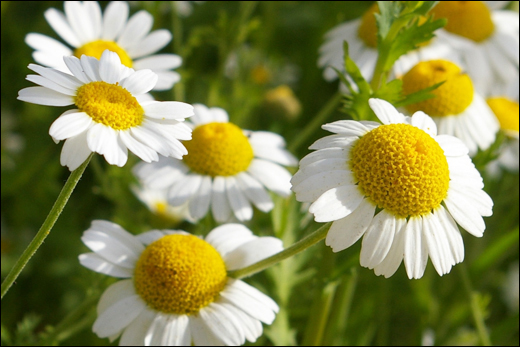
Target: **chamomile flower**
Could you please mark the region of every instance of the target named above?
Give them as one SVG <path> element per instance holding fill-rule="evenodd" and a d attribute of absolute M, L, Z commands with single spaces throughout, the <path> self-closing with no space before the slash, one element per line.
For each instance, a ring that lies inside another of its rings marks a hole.
<path fill-rule="evenodd" d="M 491 10 L 483 1 L 440 1 L 430 12 L 437 18 L 447 18 L 448 22 L 445 27 L 437 32 L 438 37 L 456 49 L 463 59 L 465 69 L 474 82 L 476 90 L 483 94 L 487 95 L 500 85 L 507 84 L 519 74 L 519 17 L 517 12 L 505 10 Z"/>
<path fill-rule="evenodd" d="M 283 250 L 282 241 L 273 237 L 258 237 L 241 224 L 226 224 L 212 230 L 205 239 L 177 230 L 154 230 L 135 236 L 127 232 L 118 225 L 97 219 L 83 235 L 82 240 L 93 252 L 80 255 L 79 260 L 82 265 L 94 271 L 122 279 L 108 287 L 101 297 L 97 307 L 98 317 L 94 323 L 93 330 L 100 338 L 120 339 L 119 345 L 171 346 L 184 345 L 242 345 L 247 340 L 253 342 L 262 334 L 262 323 L 271 324 L 278 310 L 277 304 L 270 298 L 258 290 L 242 281 L 227 276 L 227 271 L 242 268 Z"/>
<path fill-rule="evenodd" d="M 70 70 L 70 74 L 33 64 L 28 67 L 39 75 L 28 75 L 27 79 L 41 86 L 25 88 L 19 91 L 19 100 L 42 105 L 55 106 L 74 105 L 78 108 L 66 111 L 54 121 L 50 128 L 49 133 L 55 142 L 65 140 L 60 161 L 72 171 L 81 165 L 92 152 L 100 153 L 112 165 L 123 166 L 127 161 L 128 149 L 146 162 L 158 161 L 158 154 L 180 158 L 188 152 L 179 140 L 190 140 L 192 130 L 182 122 L 193 113 L 193 106 L 184 103 L 149 101 L 141 102 L 137 99 L 152 89 L 157 80 L 157 75 L 149 70 L 135 71 L 122 65 L 118 55 L 107 50 L 103 54 L 100 60 L 84 55 L 79 59 L 75 57 L 64 57 L 65 62 Z"/>
<path fill-rule="evenodd" d="M 170 205 L 177 206 L 188 202 L 190 215 L 197 221 L 207 214 L 210 208 L 216 221 L 221 222 L 228 221 L 233 214 L 240 221 L 251 220 L 253 212 L 251 203 L 264 213 L 272 209 L 273 203 L 266 189 L 283 196 L 289 195 L 291 174 L 280 165 L 293 166 L 297 164 L 296 158 L 284 149 L 285 143 L 282 137 L 271 132 L 243 130 L 228 121 L 228 114 L 222 108 L 209 108 L 200 104 L 194 105 L 195 113 L 190 122 L 194 128 L 192 140 L 183 142 L 189 153 L 181 160 L 167 158 L 161 159 L 156 163 L 149 164 L 143 163 L 137 165 L 133 173 L 146 185 L 154 189 L 167 189 Z"/>
<path fill-rule="evenodd" d="M 25 41 L 34 50 L 33 57 L 37 63 L 63 71 L 69 72 L 63 60 L 63 56 L 75 56 L 79 58 L 83 55 L 91 56 L 99 59 L 106 49 L 117 53 L 125 66 L 138 70 L 149 69 L 159 75 L 154 90 L 167 90 L 180 80 L 180 74 L 171 70 L 181 66 L 182 60 L 177 54 L 154 54 L 167 45 L 172 37 L 171 33 L 164 29 L 157 30 L 150 33 L 153 23 L 153 18 L 151 14 L 141 10 L 128 19 L 129 7 L 125 1 L 116 1 L 110 2 L 103 15 L 98 3 L 94 1 L 66 1 L 64 4 L 65 14 L 51 7 L 45 13 L 45 18 L 54 31 L 65 41 L 68 46 L 50 37 L 36 33 L 31 33 L 26 36 Z"/>
<path fill-rule="evenodd" d="M 344 72 L 344 61 L 343 42 L 346 41 L 349 45 L 349 54 L 351 58 L 357 65 L 361 73 L 366 80 L 371 80 L 378 56 L 377 43 L 377 28 L 374 13 L 379 13 L 378 3 L 374 3 L 361 17 L 341 24 L 335 27 L 325 34 L 325 41 L 319 50 L 319 55 L 318 66 L 325 69 L 323 75 L 326 81 L 332 81 L 338 78 L 336 71 L 333 68 Z M 434 38 L 428 42 L 422 43 L 420 47 L 400 57 L 395 63 L 393 68 L 395 76 L 400 76 L 403 72 L 407 71 L 414 65 L 420 61 L 440 58 L 453 60 L 457 61 L 457 56 L 451 47 L 441 40 L 437 40 Z"/>
<path fill-rule="evenodd" d="M 384 100 L 370 99 L 368 103 L 383 124 L 369 121 L 339 121 L 324 125 L 323 129 L 336 133 L 315 142 L 310 148 L 317 150 L 300 160 L 300 169 L 291 180 L 297 200 L 312 203 L 309 209 L 317 222 L 333 222 L 326 238 L 326 243 L 335 252 L 348 248 L 363 236 L 360 258 L 361 265 L 374 270 L 376 274 L 389 277 L 395 273 L 403 259 L 409 278 L 421 278 L 425 270 L 429 256 L 437 272 L 442 275 L 450 272 L 451 267 L 464 259 L 463 240 L 456 223 L 474 236 L 481 237 L 486 227 L 482 217 L 492 215 L 492 200 L 483 190 L 482 178 L 470 160 L 467 147 L 457 138 L 446 135 L 438 135 L 435 123 L 424 112 L 417 112 L 410 118 L 401 114 L 390 104 Z"/>
<path fill-rule="evenodd" d="M 406 106 L 407 110 L 411 113 L 422 111 L 431 116 L 437 125 L 440 134 L 446 134 L 455 136 L 462 140 L 469 149 L 470 155 L 474 155 L 478 148 L 485 150 L 494 143 L 499 126 L 498 121 L 482 96 L 474 90 L 472 80 L 467 74 L 462 72 L 461 68 L 452 62 L 444 60 L 433 60 L 421 62 L 408 71 L 402 78 L 404 94 L 410 94 L 444 81 L 442 85 L 431 92 L 436 97 Z"/>

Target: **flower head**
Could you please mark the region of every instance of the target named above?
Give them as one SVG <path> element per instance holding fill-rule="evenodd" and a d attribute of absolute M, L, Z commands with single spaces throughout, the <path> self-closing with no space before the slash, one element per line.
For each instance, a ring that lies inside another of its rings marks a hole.
<path fill-rule="evenodd" d="M 179 140 L 187 140 L 191 138 L 191 129 L 182 122 L 193 113 L 193 106 L 184 103 L 176 102 L 139 101 L 156 83 L 157 75 L 149 70 L 135 71 L 122 65 L 118 55 L 107 50 L 103 54 L 100 60 L 83 55 L 80 59 L 73 57 L 63 57 L 72 75 L 33 64 L 28 67 L 39 75 L 28 75 L 27 79 L 41 86 L 25 88 L 19 91 L 19 100 L 42 105 L 55 106 L 75 105 L 77 108 L 65 112 L 52 123 L 49 133 L 55 142 L 66 140 L 61 155 L 61 164 L 68 167 L 72 171 L 79 167 L 92 152 L 101 153 L 110 164 L 122 166 L 126 163 L 129 149 L 143 160 L 149 162 L 159 160 L 158 154 L 180 158 L 188 152 Z"/>
<path fill-rule="evenodd" d="M 135 174 L 145 185 L 157 189 L 167 189 L 170 204 L 176 206 L 188 203 L 191 216 L 196 220 L 205 216 L 211 206 L 214 218 L 219 222 L 228 221 L 232 214 L 240 221 L 252 219 L 253 210 L 251 204 L 255 205 L 259 210 L 266 212 L 272 209 L 273 203 L 265 188 L 284 196 L 290 194 L 290 173 L 280 165 L 296 166 L 297 160 L 284 148 L 285 143 L 282 137 L 274 133 L 259 131 L 246 131 L 229 122 L 227 113 L 221 108 L 210 108 L 199 104 L 194 106 L 196 115 L 190 119 L 193 128 L 193 140 L 184 142 L 189 152 L 182 160 L 162 159 L 157 163 L 149 164 L 142 163 L 135 167 Z"/>
<path fill-rule="evenodd" d="M 283 250 L 282 241 L 273 237 L 258 237 L 241 224 L 225 224 L 213 230 L 203 239 L 183 231 L 165 230 L 154 230 L 135 236 L 129 233 L 116 224 L 98 220 L 83 234 L 82 241 L 94 252 L 80 255 L 79 259 L 82 265 L 94 271 L 124 279 L 110 286 L 103 294 L 98 305 L 98 317 L 92 329 L 99 337 L 115 339 L 121 335 L 120 345 L 241 345 L 247 340 L 253 342 L 262 334 L 262 323 L 271 324 L 278 310 L 277 304 L 267 296 L 244 282 L 227 276 L 227 271 L 242 268 Z"/>
<path fill-rule="evenodd" d="M 469 149 L 470 155 L 474 155 L 478 148 L 485 150 L 494 142 L 499 125 L 495 117 L 483 98 L 474 89 L 472 80 L 467 74 L 462 72 L 461 68 L 452 62 L 444 60 L 433 60 L 421 62 L 408 71 L 403 77 L 403 94 L 410 94 L 434 85 L 440 82 L 445 82 L 430 93 L 436 97 L 406 106 L 407 110 L 411 113 L 421 110 L 431 116 L 439 128 L 439 133 L 455 136 L 462 140 Z"/>
<path fill-rule="evenodd" d="M 488 7 L 484 1 L 440 1 L 430 12 L 437 18 L 446 18 L 448 21 L 446 26 L 437 32 L 438 38 L 448 44 L 460 54 L 465 67 L 469 75 L 475 83 L 475 87 L 479 93 L 487 95 L 500 85 L 506 85 L 519 76 L 519 18 L 516 12 L 504 10 L 494 10 Z"/>
<path fill-rule="evenodd" d="M 63 62 L 63 56 L 75 56 L 80 59 L 83 54 L 99 59 L 106 49 L 117 53 L 124 65 L 136 70 L 150 69 L 158 75 L 158 82 L 152 87 L 156 90 L 163 90 L 170 89 L 180 78 L 179 74 L 170 70 L 179 67 L 183 61 L 178 55 L 170 54 L 153 55 L 168 44 L 172 37 L 170 31 L 163 29 L 157 30 L 150 33 L 153 23 L 153 18 L 151 14 L 145 11 L 140 11 L 128 19 L 129 9 L 127 2 L 121 1 L 114 1 L 109 3 L 103 16 L 98 2 L 92 1 L 66 1 L 64 4 L 65 14 L 53 8 L 49 9 L 45 12 L 45 18 L 54 30 L 72 49 L 57 40 L 38 33 L 31 33 L 26 36 L 25 42 L 35 50 L 33 57 L 35 61 L 43 65 L 55 68 L 64 72 L 68 72 L 67 66 Z"/>
<path fill-rule="evenodd" d="M 467 147 L 459 140 L 448 135 L 438 135 L 435 123 L 424 112 L 417 112 L 410 118 L 401 114 L 388 102 L 377 99 L 370 99 L 369 104 L 383 124 L 366 121 L 338 121 L 322 127 L 336 134 L 316 141 L 310 148 L 317 150 L 300 160 L 300 169 L 291 180 L 297 200 L 312 203 L 309 209 L 317 222 L 333 222 L 325 240 L 335 253 L 349 247 L 364 235 L 360 259 L 361 265 L 375 270 L 376 275 L 390 276 L 397 270 L 403 258 L 409 278 L 419 278 L 423 275 L 429 255 L 435 268 L 440 275 L 448 273 L 453 265 L 462 261 L 464 257 L 464 246 L 456 222 L 474 236 L 481 237 L 486 227 L 482 217 L 491 215 L 493 202 L 483 190 L 482 178 L 469 159 Z"/>

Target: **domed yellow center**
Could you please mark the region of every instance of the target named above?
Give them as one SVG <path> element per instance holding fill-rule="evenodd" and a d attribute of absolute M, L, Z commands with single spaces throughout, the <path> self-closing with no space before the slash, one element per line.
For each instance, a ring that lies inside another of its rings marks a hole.
<path fill-rule="evenodd" d="M 489 9 L 485 3 L 481 1 L 439 1 L 437 5 L 431 10 L 435 18 L 447 18 L 447 24 L 444 29 L 455 34 L 465 37 L 476 42 L 481 42 L 487 39 L 494 31 L 494 26 Z"/>
<path fill-rule="evenodd" d="M 137 262 L 134 275 L 134 283 L 136 291 L 151 308 L 164 313 L 185 314 L 193 314 L 214 301 L 225 286 L 227 279 L 226 269 L 223 259 L 213 246 L 198 237 L 191 235 L 174 234 L 165 236 L 149 245 L 143 252 Z"/>
<path fill-rule="evenodd" d="M 403 76 L 403 93 L 407 95 L 429 87 L 440 82 L 445 81 L 441 86 L 431 92 L 436 97 L 406 106 L 409 112 L 413 113 L 417 111 L 422 111 L 433 117 L 439 117 L 460 114 L 470 105 L 473 99 L 474 91 L 472 82 L 468 75 L 462 72 L 457 65 L 445 60 L 432 60 L 430 61 L 420 62 Z"/>
<path fill-rule="evenodd" d="M 144 111 L 134 96 L 127 90 L 116 84 L 111 84 L 101 81 L 86 84 L 78 88 L 75 103 L 79 110 L 88 114 L 95 122 L 103 124 L 117 130 L 125 130 L 138 125 L 142 123 Z"/>
<path fill-rule="evenodd" d="M 364 14 L 361 19 L 361 23 L 358 29 L 358 35 L 361 40 L 368 46 L 373 48 L 377 47 L 377 27 L 375 18 L 374 13 L 379 13 L 379 9 L 377 3 L 374 3 Z"/>
<path fill-rule="evenodd" d="M 120 59 L 122 64 L 126 66 L 131 68 L 133 64 L 132 60 L 124 49 L 122 48 L 116 43 L 112 41 L 97 40 L 88 43 L 78 48 L 74 52 L 74 56 L 81 58 L 82 55 L 85 55 L 93 57 L 99 60 L 101 57 L 103 52 L 108 49 L 110 51 L 117 53 Z"/>
<path fill-rule="evenodd" d="M 243 133 L 241 129 L 234 124 L 213 122 L 196 127 L 193 131 L 192 136 L 192 140 L 183 142 L 189 154 L 184 156 L 183 160 L 190 169 L 202 175 L 217 176 L 231 176 L 246 170 L 249 166 L 254 156 L 253 151 L 248 139 Z"/>
<path fill-rule="evenodd" d="M 504 97 L 495 97 L 487 99 L 488 104 L 495 114 L 500 123 L 501 129 L 511 131 L 518 133 L 519 131 L 519 103 Z"/>
<path fill-rule="evenodd" d="M 352 149 L 350 165 L 362 193 L 380 208 L 384 209 L 398 217 L 406 217 L 423 215 L 438 207 L 446 196 L 449 185 L 449 173 L 447 161 L 444 152 L 436 141 L 424 131 L 407 124 L 391 124 L 380 126 L 361 137 Z"/>

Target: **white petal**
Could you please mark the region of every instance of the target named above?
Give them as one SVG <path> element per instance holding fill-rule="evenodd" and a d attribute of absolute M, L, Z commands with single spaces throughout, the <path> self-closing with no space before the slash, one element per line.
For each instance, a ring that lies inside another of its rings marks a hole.
<path fill-rule="evenodd" d="M 346 136 L 356 136 L 360 137 L 362 136 L 371 130 L 379 126 L 381 124 L 374 122 L 370 122 L 370 124 L 364 124 L 360 122 L 351 120 L 343 120 L 323 125 L 322 126 L 323 129 L 334 133 L 339 134 Z"/>
<path fill-rule="evenodd" d="M 179 73 L 173 71 L 153 70 L 153 72 L 157 74 L 158 78 L 157 82 L 154 88 L 155 91 L 159 91 L 168 90 L 172 88 L 174 84 L 180 81 L 181 77 Z"/>
<path fill-rule="evenodd" d="M 372 109 L 376 115 L 381 121 L 384 125 L 390 124 L 405 123 L 405 118 L 402 114 L 397 111 L 395 107 L 385 100 L 372 98 L 369 100 L 369 104 Z"/>
<path fill-rule="evenodd" d="M 51 68 L 47 68 L 34 64 L 29 64 L 28 68 L 36 72 L 45 78 L 69 90 L 76 91 L 82 84 L 78 79 L 71 75 Z M 74 93 L 70 95 L 75 95 Z"/>
<path fill-rule="evenodd" d="M 123 332 L 120 339 L 119 344 L 121 346 L 144 346 L 145 337 L 148 330 L 155 316 L 155 312 L 154 312 L 147 308 L 145 308 L 126 328 Z"/>
<path fill-rule="evenodd" d="M 231 289 L 235 290 L 235 292 L 239 291 L 251 298 L 251 300 L 254 300 L 260 303 L 274 312 L 277 313 L 279 312 L 279 307 L 274 300 L 256 288 L 248 284 L 243 281 L 231 278 L 228 278 L 225 290 Z M 271 324 L 273 322 L 266 321 L 262 321 L 267 324 Z"/>
<path fill-rule="evenodd" d="M 303 202 L 305 201 L 310 202 L 314 201 L 324 193 L 331 189 L 342 186 L 353 186 L 355 182 L 352 172 L 349 170 L 334 170 L 332 171 L 318 173 L 309 177 L 300 183 L 292 187 L 292 189 L 296 194 L 296 199 Z"/>
<path fill-rule="evenodd" d="M 376 206 L 364 199 L 360 204 L 353 212 L 344 218 L 334 221 L 331 226 L 327 234 L 325 244 L 331 247 L 334 252 L 338 252 L 347 248 L 354 244 L 364 233 L 373 220 Z"/>
<path fill-rule="evenodd" d="M 155 102 L 147 103 L 142 107 L 145 111 L 145 115 L 152 118 L 161 119 L 170 119 L 181 120 L 191 116 L 194 114 L 194 107 L 186 103 L 180 102 L 170 101 L 172 102 Z"/>
<path fill-rule="evenodd" d="M 190 344 L 191 340 L 188 324 L 189 320 L 188 316 L 184 315 L 169 314 L 157 313 L 149 328 L 146 335 L 145 342 L 145 346 L 185 346 Z"/>
<path fill-rule="evenodd" d="M 69 138 L 76 136 L 85 131 L 94 124 L 91 117 L 89 117 L 86 113 L 82 112 L 70 112 L 62 115 L 55 120 L 52 124 L 50 128 L 49 133 L 53 138 L 60 141 Z"/>
<path fill-rule="evenodd" d="M 98 316 L 93 326 L 93 331 L 101 338 L 110 336 L 119 332 L 130 324 L 146 307 L 146 303 L 137 294 L 120 300 L 108 308 Z"/>
<path fill-rule="evenodd" d="M 241 245 L 228 253 L 223 257 L 226 264 L 226 269 L 230 271 L 246 267 L 279 252 L 283 250 L 283 245 L 281 240 L 274 237 L 260 237 Z"/>
<path fill-rule="evenodd" d="M 32 82 L 41 86 L 57 92 L 66 95 L 74 96 L 76 95 L 76 91 L 74 90 L 68 89 L 60 85 L 55 82 L 45 78 L 39 75 L 27 75 L 26 80 Z"/>
<path fill-rule="evenodd" d="M 449 135 L 438 135 L 435 139 L 439 144 L 444 151 L 444 155 L 455 157 L 467 155 L 469 151 L 466 145 L 459 139 L 453 136 Z"/>
<path fill-rule="evenodd" d="M 133 73 L 129 76 L 121 81 L 121 86 L 129 91 L 133 95 L 138 95 L 146 93 L 153 89 L 157 82 L 158 77 L 155 73 L 150 70 L 140 70 Z"/>
<path fill-rule="evenodd" d="M 121 77 L 121 60 L 118 54 L 109 50 L 105 50 L 102 54 L 99 64 L 99 73 L 101 80 L 107 83 L 111 84 L 115 84 L 120 81 Z"/>
<path fill-rule="evenodd" d="M 405 229 L 404 242 L 404 260 L 408 277 L 417 279 L 423 276 L 427 264 L 428 256 L 428 252 L 426 243 L 423 237 L 421 217 L 410 217 Z"/>
<path fill-rule="evenodd" d="M 392 245 L 387 255 L 383 261 L 378 265 L 374 268 L 374 272 L 377 276 L 382 275 L 386 278 L 390 277 L 396 272 L 400 265 L 403 259 L 404 253 L 405 232 L 404 231 L 406 227 L 406 220 L 402 225 L 401 229 L 396 231 Z"/>
<path fill-rule="evenodd" d="M 181 161 L 172 158 L 160 157 L 158 162 L 149 164 L 141 163 L 135 166 L 133 170 L 135 175 L 147 186 L 148 186 L 152 189 L 164 189 L 172 185 L 179 179 L 183 178 L 188 169 Z"/>
<path fill-rule="evenodd" d="M 284 148 L 286 144 L 284 138 L 278 134 L 272 132 L 262 131 L 249 131 L 249 141 L 252 146 L 260 146 L 258 147 L 266 146 L 271 147 Z"/>
<path fill-rule="evenodd" d="M 414 113 L 411 119 L 411 125 L 412 125 L 424 131 L 430 135 L 430 136 L 435 137 L 437 134 L 437 127 L 434 121 L 427 115 L 423 112 L 419 111 Z"/>
<path fill-rule="evenodd" d="M 249 202 L 241 191 L 236 180 L 233 176 L 229 176 L 225 177 L 226 183 L 226 192 L 230 206 L 234 214 L 239 221 L 244 221 L 252 219 L 253 210 Z"/>
<path fill-rule="evenodd" d="M 342 148 L 347 147 L 359 138 L 357 137 L 347 137 L 343 135 L 329 135 L 315 141 L 308 149 L 315 150 L 320 150 L 335 147 Z"/>
<path fill-rule="evenodd" d="M 150 129 L 144 126 L 131 127 L 130 130 L 131 136 L 152 149 L 163 156 L 167 157 L 170 156 L 170 149 L 167 144 L 165 140 L 161 135 L 156 133 Z"/>
<path fill-rule="evenodd" d="M 227 345 L 235 345 L 233 346 L 242 345 L 245 341 L 245 336 L 243 331 L 237 318 L 230 314 L 226 308 L 227 304 L 220 304 L 212 303 L 199 311 L 199 314 L 211 331 L 223 341 Z"/>
<path fill-rule="evenodd" d="M 218 176 L 213 179 L 212 196 L 211 204 L 213 216 L 217 222 L 221 223 L 227 221 L 231 214 L 231 210 L 226 193 L 225 186 L 225 178 Z"/>
<path fill-rule="evenodd" d="M 133 137 L 129 131 L 120 131 L 119 134 L 120 138 L 125 146 L 132 152 L 141 159 L 146 162 L 158 161 L 159 158 L 157 152 L 152 149 L 146 145 L 142 143 Z"/>
<path fill-rule="evenodd" d="M 360 259 L 360 264 L 371 269 L 380 264 L 387 255 L 391 247 L 394 240 L 395 233 L 400 230 L 405 222 L 405 219 L 396 217 L 390 213 L 383 209 L 373 219 L 371 224 L 367 229 L 363 238 Z"/>
<path fill-rule="evenodd" d="M 88 12 L 86 9 L 88 3 L 74 2 L 70 1 L 64 3 L 65 14 L 66 14 L 68 21 L 76 35 L 82 43 L 86 43 L 92 41 L 96 39 L 93 24 L 92 17 L 91 19 Z"/>
<path fill-rule="evenodd" d="M 117 131 L 116 131 L 110 127 L 97 123 L 90 128 L 87 133 L 87 140 L 89 147 L 91 150 L 103 155 L 109 164 L 121 167 L 126 163 L 128 157 L 128 153 L 127 149 L 119 138 Z"/>
<path fill-rule="evenodd" d="M 184 179 L 180 180 L 175 184 L 173 185 L 168 193 L 168 202 L 173 206 L 179 206 L 183 204 L 194 196 L 198 190 L 202 181 L 201 175 L 196 174 L 188 174 Z"/>
<path fill-rule="evenodd" d="M 47 21 L 54 31 L 64 40 L 73 47 L 78 47 L 82 45 L 82 42 L 73 31 L 63 13 L 53 8 L 51 8 L 45 11 L 44 15 Z"/>
<path fill-rule="evenodd" d="M 89 79 L 92 82 L 97 81 L 101 81 L 101 78 L 99 74 L 99 62 L 96 58 L 84 55 L 83 54 L 80 58 L 81 65 L 85 74 Z"/>
<path fill-rule="evenodd" d="M 324 193 L 309 207 L 309 212 L 315 215 L 315 221 L 320 222 L 327 222 L 337 220 L 346 217 L 358 207 L 364 197 L 360 192 L 358 187 L 349 185 L 345 186 L 342 186 L 330 189 Z"/>
<path fill-rule="evenodd" d="M 487 193 L 480 189 L 471 187 L 460 187 L 454 184 L 449 187 L 449 195 L 459 195 L 468 200 L 477 210 L 480 215 L 487 217 L 492 215 L 493 202 Z"/>
<path fill-rule="evenodd" d="M 244 312 L 242 309 L 235 306 L 226 299 L 222 298 L 222 302 L 225 302 L 230 304 L 228 308 L 232 311 L 233 315 L 235 315 L 241 323 L 246 339 L 251 342 L 256 342 L 257 338 L 262 335 L 263 330 L 261 322 Z"/>
<path fill-rule="evenodd" d="M 205 239 L 209 243 L 224 257 L 229 252 L 234 250 L 241 245 L 253 240 L 257 238 L 247 227 L 241 224 L 229 223 L 217 227 L 210 232 Z"/>
<path fill-rule="evenodd" d="M 443 233 L 439 223 L 435 222 L 437 218 L 430 214 L 422 216 L 423 225 L 422 228 L 422 232 L 426 242 L 430 258 L 438 274 L 441 276 L 449 272 L 451 268 L 451 255 L 448 249 L 443 248 L 447 244 L 446 240 L 442 240 Z"/>
<path fill-rule="evenodd" d="M 194 314 L 190 317 L 190 322 L 189 326 L 192 339 L 192 344 L 195 346 L 221 346 L 225 344 L 220 337 L 211 331 L 206 322 L 198 313 Z"/>
<path fill-rule="evenodd" d="M 249 200 L 252 203 L 260 210 L 264 212 L 270 211 L 274 206 L 274 205 L 269 195 L 262 185 L 255 179 L 245 172 L 241 172 L 236 175 L 236 179 L 238 183 L 241 190 Z"/>
<path fill-rule="evenodd" d="M 105 40 L 114 41 L 121 31 L 127 22 L 129 10 L 128 3 L 124 2 L 116 1 L 111 1 L 107 6 L 104 13 L 103 20 L 103 25 L 102 36 L 101 38 Z"/>
<path fill-rule="evenodd" d="M 83 164 L 88 157 L 92 152 L 89 148 L 87 142 L 87 132 L 83 132 L 74 137 L 68 138 L 64 143 L 60 157 L 60 165 L 68 167 L 70 171 L 74 171 L 82 164 Z"/>
<path fill-rule="evenodd" d="M 298 160 L 288 151 L 284 149 L 271 146 L 263 146 L 259 147 L 258 145 L 252 145 L 254 154 L 254 156 L 260 158 L 268 160 L 282 165 L 289 166 L 295 166 L 298 164 Z"/>
<path fill-rule="evenodd" d="M 311 176 L 315 175 L 322 172 L 336 171 L 341 170 L 345 171 L 350 170 L 348 163 L 348 161 L 343 158 L 328 158 L 320 160 L 311 163 L 305 166 L 300 167 L 300 170 L 293 176 L 290 183 L 294 186 L 298 185 Z"/>
<path fill-rule="evenodd" d="M 136 294 L 134 284 L 132 279 L 127 279 L 118 281 L 109 286 L 103 293 L 100 298 L 98 302 L 97 309 L 97 314 L 100 315 L 113 305 L 122 299 L 134 296 Z"/>
<path fill-rule="evenodd" d="M 452 194 L 448 189 L 448 194 L 444 201 L 448 210 L 458 224 L 471 234 L 477 237 L 482 237 L 485 229 L 485 224 L 481 216 L 471 202 L 470 202 L 463 196 L 459 194 Z"/>
<path fill-rule="evenodd" d="M 333 158 L 344 158 L 348 158 L 350 154 L 350 148 L 328 148 L 324 149 L 318 150 L 307 155 L 300 160 L 300 167 L 304 167 L 309 164 L 316 161 L 324 159 Z"/>
<path fill-rule="evenodd" d="M 129 20 L 126 26 L 117 41 L 117 44 L 124 48 L 129 48 L 139 43 L 149 32 L 152 27 L 153 23 L 153 18 L 151 14 L 143 10 L 133 15 Z"/>
<path fill-rule="evenodd" d="M 108 261 L 95 253 L 87 253 L 85 254 L 81 254 L 79 257 L 80 264 L 87 268 L 99 273 L 118 278 L 132 278 L 135 269 L 131 269 L 116 265 Z"/>
<path fill-rule="evenodd" d="M 291 174 L 284 168 L 274 163 L 261 159 L 253 159 L 247 171 L 254 177 L 270 190 L 282 196 L 288 196 L 291 191 L 291 183 L 290 185 Z"/>
<path fill-rule="evenodd" d="M 63 59 L 64 63 L 68 69 L 82 84 L 86 84 L 92 81 L 90 81 L 90 80 L 83 70 L 83 68 L 79 59 L 74 56 L 66 57 L 66 55 Z"/>
<path fill-rule="evenodd" d="M 50 106 L 66 106 L 74 104 L 74 100 L 72 96 L 63 94 L 47 88 L 43 87 L 29 87 L 23 89 L 19 91 L 17 99 L 23 101 L 36 104 Z"/>
<path fill-rule="evenodd" d="M 158 51 L 167 45 L 171 40 L 172 36 L 169 31 L 164 29 L 160 29 L 152 32 L 148 35 L 141 41 L 139 45 L 135 45 L 128 49 L 127 53 L 132 59 L 136 59 L 142 57 L 152 54 Z M 137 70 L 141 68 L 136 67 Z"/>
<path fill-rule="evenodd" d="M 463 239 L 458 227 L 453 219 L 446 209 L 442 205 L 433 213 L 438 216 L 438 220 L 441 226 L 445 231 L 455 263 L 461 263 L 464 259 L 464 248 Z"/>
<path fill-rule="evenodd" d="M 201 176 L 201 182 L 197 192 L 195 196 L 191 200 L 189 204 L 189 211 L 191 216 L 196 220 L 200 219 L 206 215 L 209 209 L 211 198 L 212 180 L 210 176 Z"/>
<path fill-rule="evenodd" d="M 182 64 L 182 59 L 180 56 L 173 54 L 157 54 L 152 56 L 140 59 L 134 62 L 134 67 L 137 69 L 148 69 L 160 71 L 164 71 L 174 69 L 178 67 Z"/>

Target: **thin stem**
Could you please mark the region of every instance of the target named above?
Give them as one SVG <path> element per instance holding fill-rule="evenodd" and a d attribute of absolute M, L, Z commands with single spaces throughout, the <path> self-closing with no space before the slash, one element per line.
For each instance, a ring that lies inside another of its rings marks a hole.
<path fill-rule="evenodd" d="M 462 274 L 462 278 L 464 286 L 470 298 L 470 305 L 474 321 L 481 341 L 484 346 L 492 346 L 490 338 L 484 320 L 484 314 L 482 311 L 478 301 L 479 295 L 477 292 L 472 289 L 472 287 L 467 268 L 464 263 L 460 263 L 458 267 L 460 268 Z"/>
<path fill-rule="evenodd" d="M 2 299 L 28 262 L 41 245 L 50 232 L 61 213 L 84 171 L 93 155 L 93 152 L 83 164 L 71 173 L 67 181 L 61 191 L 56 201 L 44 222 L 36 235 L 15 264 L 10 272 L 1 284 L 1 297 Z"/>
<path fill-rule="evenodd" d="M 290 145 L 288 146 L 288 150 L 294 153 L 303 143 L 307 141 L 310 136 L 314 133 L 316 129 L 320 127 L 337 108 L 342 98 L 342 94 L 337 91 L 331 98 L 322 108 L 316 116 L 306 126 L 299 134 L 296 138 L 292 140 Z"/>
<path fill-rule="evenodd" d="M 297 242 L 288 248 L 272 256 L 241 269 L 230 271 L 228 272 L 228 276 L 238 279 L 250 276 L 267 268 L 306 249 L 325 238 L 332 223 L 330 221 L 303 239 Z"/>

